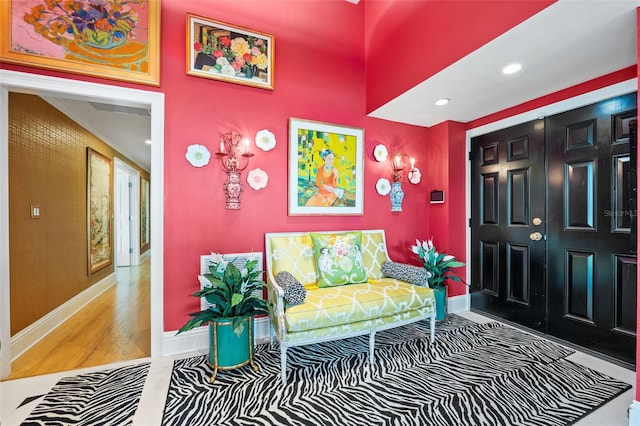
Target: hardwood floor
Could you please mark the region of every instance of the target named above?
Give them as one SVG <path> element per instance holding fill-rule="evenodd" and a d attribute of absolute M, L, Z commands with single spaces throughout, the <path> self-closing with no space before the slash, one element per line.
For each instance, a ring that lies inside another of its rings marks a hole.
<path fill-rule="evenodd" d="M 99 296 L 13 362 L 12 373 L 6 380 L 15 379 L 100 365 L 150 356 L 150 259 L 146 258 L 139 266 L 117 268 L 117 283 Z"/>

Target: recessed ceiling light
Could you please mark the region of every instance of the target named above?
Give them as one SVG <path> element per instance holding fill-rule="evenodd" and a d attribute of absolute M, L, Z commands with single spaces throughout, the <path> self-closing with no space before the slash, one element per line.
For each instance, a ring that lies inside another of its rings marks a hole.
<path fill-rule="evenodd" d="M 153 144 L 152 143 L 152 141 L 148 139 L 144 141 L 146 142 L 145 143 L 149 145 Z"/>
<path fill-rule="evenodd" d="M 440 106 L 446 105 L 451 100 L 448 98 L 444 98 L 437 100 L 435 103 L 435 105 Z"/>
<path fill-rule="evenodd" d="M 522 67 L 522 65 L 518 63 L 513 63 L 506 66 L 502 69 L 503 74 L 512 74 L 518 72 Z"/>

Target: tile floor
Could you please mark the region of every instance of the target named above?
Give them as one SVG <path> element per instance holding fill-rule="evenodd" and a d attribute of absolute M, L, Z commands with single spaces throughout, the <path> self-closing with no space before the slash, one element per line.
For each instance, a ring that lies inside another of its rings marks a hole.
<path fill-rule="evenodd" d="M 168 386 L 172 369 L 172 358 L 146 358 L 134 361 L 113 364 L 96 368 L 85 369 L 15 380 L 0 382 L 0 426 L 18 426 L 29 414 L 38 403 L 40 398 L 20 406 L 26 398 L 47 393 L 61 377 L 78 374 L 99 369 L 112 368 L 124 365 L 152 361 L 147 380 L 144 386 L 140 403 L 133 422 L 134 426 L 151 426 L 160 425 Z M 636 386 L 603 406 L 578 422 L 576 426 L 629 426 L 627 411 L 634 398 Z M 577 352 L 568 358 L 573 361 L 597 370 L 610 376 L 635 386 L 635 372 L 581 352 Z M 471 312 L 462 312 L 457 314 L 477 322 L 486 322 L 494 320 Z"/>

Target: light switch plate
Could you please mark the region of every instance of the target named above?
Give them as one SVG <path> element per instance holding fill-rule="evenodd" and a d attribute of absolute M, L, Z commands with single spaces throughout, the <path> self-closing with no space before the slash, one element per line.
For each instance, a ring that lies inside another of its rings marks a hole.
<path fill-rule="evenodd" d="M 36 219 L 40 218 L 40 209 L 38 205 L 31 205 L 31 217 L 32 219 Z"/>

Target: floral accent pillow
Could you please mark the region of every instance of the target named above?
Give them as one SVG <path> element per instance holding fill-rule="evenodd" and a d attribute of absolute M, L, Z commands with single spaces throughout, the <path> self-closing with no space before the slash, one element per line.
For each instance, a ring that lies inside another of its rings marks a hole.
<path fill-rule="evenodd" d="M 362 232 L 347 232 L 343 233 L 332 234 L 310 233 L 313 244 L 315 258 L 318 274 L 318 287 L 329 287 L 338 286 L 355 283 L 362 283 L 367 281 L 367 276 L 364 268 L 361 249 L 362 249 Z"/>
<path fill-rule="evenodd" d="M 428 278 L 430 277 L 430 273 L 423 267 L 389 261 L 386 261 L 382 264 L 381 269 L 383 276 L 408 282 L 415 285 L 428 286 Z"/>

